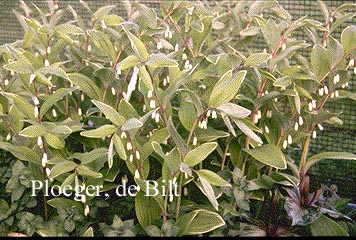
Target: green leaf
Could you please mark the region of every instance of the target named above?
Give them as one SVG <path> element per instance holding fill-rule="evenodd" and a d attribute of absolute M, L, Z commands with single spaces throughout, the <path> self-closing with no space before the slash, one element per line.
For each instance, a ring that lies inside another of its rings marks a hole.
<path fill-rule="evenodd" d="M 57 126 L 52 129 L 51 128 L 51 133 L 57 134 L 68 135 L 72 133 L 71 127 L 70 129 L 68 126 L 62 125 L 58 125 L 60 126 Z"/>
<path fill-rule="evenodd" d="M 221 111 L 227 115 L 232 118 L 245 118 L 251 114 L 251 112 L 250 110 L 233 103 L 225 103 L 216 108 Z"/>
<path fill-rule="evenodd" d="M 139 191 L 136 196 L 135 199 L 135 210 L 137 218 L 142 228 L 143 227 L 144 228 L 148 226 L 153 225 L 155 220 L 160 218 L 161 214 L 161 210 L 157 202 L 155 201 L 153 197 L 145 196 L 145 195 L 143 191 Z"/>
<path fill-rule="evenodd" d="M 71 73 L 67 75 L 72 83 L 80 87 L 82 91 L 83 91 L 90 97 L 94 99 L 101 99 L 102 94 L 100 89 L 95 84 L 93 80 L 82 74 L 78 73 Z"/>
<path fill-rule="evenodd" d="M 56 149 L 61 149 L 65 147 L 65 143 L 64 141 L 59 139 L 56 135 L 49 133 L 47 133 L 44 137 L 47 143 L 52 147 Z"/>
<path fill-rule="evenodd" d="M 177 146 L 177 147 L 181 152 L 183 156 L 187 155 L 188 151 L 190 150 L 186 143 L 184 141 L 179 134 L 174 126 L 171 118 L 170 117 L 167 124 L 167 128 L 170 135 Z"/>
<path fill-rule="evenodd" d="M 78 211 L 78 212 L 82 213 L 84 211 L 82 203 L 71 199 L 69 199 L 62 197 L 56 197 L 56 198 L 49 199 L 47 203 L 51 206 L 57 209 L 57 210 L 62 209 L 70 208 L 74 206 Z"/>
<path fill-rule="evenodd" d="M 16 94 L 12 93 L 1 92 L 1 94 L 8 98 L 12 100 L 16 106 L 24 115 L 30 119 L 35 119 L 34 112 L 34 108 L 27 100 L 20 96 Z"/>
<path fill-rule="evenodd" d="M 313 48 L 311 54 L 311 62 L 312 68 L 316 78 L 316 80 L 320 81 L 328 71 L 330 67 L 330 56 L 327 50 L 318 44 L 316 44 Z"/>
<path fill-rule="evenodd" d="M 77 173 L 82 176 L 85 176 L 95 178 L 102 178 L 102 174 L 98 172 L 92 170 L 88 167 L 84 165 L 79 165 L 77 169 Z"/>
<path fill-rule="evenodd" d="M 180 228 L 179 236 L 188 235 L 197 235 L 206 233 L 214 230 L 225 225 L 225 222 L 222 217 L 218 214 L 207 210 L 200 209 L 192 212 L 187 213 L 179 217 L 176 222 L 175 225 Z"/>
<path fill-rule="evenodd" d="M 116 56 L 116 52 L 113 44 L 108 35 L 103 32 L 96 30 L 88 30 L 87 32 L 95 46 L 99 49 L 113 62 Z"/>
<path fill-rule="evenodd" d="M 19 135 L 26 137 L 36 138 L 37 137 L 42 136 L 46 134 L 46 128 L 44 126 L 40 125 L 34 125 L 27 127 L 20 132 Z"/>
<path fill-rule="evenodd" d="M 179 106 L 178 115 L 179 119 L 182 124 L 189 132 L 191 128 L 192 128 L 195 121 L 198 116 L 195 108 L 193 105 L 186 103 L 182 103 L 180 107 Z"/>
<path fill-rule="evenodd" d="M 133 55 L 130 55 L 128 56 L 117 64 L 117 68 L 122 69 L 120 70 L 125 70 L 129 68 L 131 68 L 138 65 L 140 61 L 140 60 L 137 56 Z"/>
<path fill-rule="evenodd" d="M 165 91 L 164 94 L 164 98 L 162 104 L 162 105 L 166 107 L 173 96 L 181 86 L 190 80 L 191 80 L 193 72 L 198 65 L 197 64 L 194 68 L 189 71 L 187 70 L 183 71 L 176 77 Z"/>
<path fill-rule="evenodd" d="M 348 91 L 343 90 L 339 90 L 339 92 L 340 96 L 348 98 L 352 100 L 356 101 L 356 93 Z"/>
<path fill-rule="evenodd" d="M 118 113 L 115 109 L 108 105 L 99 101 L 93 100 L 92 99 L 93 104 L 94 104 L 98 107 L 101 112 L 103 112 L 106 117 L 107 118 L 114 124 L 117 126 L 119 126 L 123 125 L 126 121 L 126 119 Z"/>
<path fill-rule="evenodd" d="M 331 159 L 350 160 L 356 160 L 356 155 L 351 153 L 345 152 L 321 152 L 323 153 L 316 154 L 311 157 L 308 159 L 305 167 L 305 171 L 306 171 L 312 166 L 323 159 Z"/>
<path fill-rule="evenodd" d="M 260 144 L 264 144 L 263 143 L 262 139 L 253 132 L 248 125 L 247 125 L 243 122 L 239 120 L 235 119 L 234 120 L 234 121 L 238 128 L 245 134 L 249 137 L 256 142 Z"/>
<path fill-rule="evenodd" d="M 35 80 L 40 83 L 41 83 L 47 86 L 53 87 L 53 85 L 51 81 L 41 73 L 37 71 L 34 72 L 34 73 L 36 76 Z"/>
<path fill-rule="evenodd" d="M 53 166 L 49 175 L 49 178 L 54 178 L 60 175 L 71 171 L 75 169 L 77 166 L 78 165 L 71 161 L 62 161 L 64 162 L 57 163 L 57 164 Z"/>
<path fill-rule="evenodd" d="M 201 129 L 199 128 L 195 130 L 195 133 L 198 140 L 202 142 L 207 141 L 205 142 L 212 141 L 213 141 L 219 138 L 221 138 L 229 136 L 229 134 L 228 132 L 220 131 L 210 127 L 206 128 L 208 129 Z"/>
<path fill-rule="evenodd" d="M 132 49 L 133 49 L 136 54 L 140 59 L 143 62 L 147 61 L 149 59 L 149 55 L 145 46 L 141 40 L 135 36 L 129 31 L 124 27 L 123 28 L 127 35 L 130 41 Z"/>
<path fill-rule="evenodd" d="M 76 87 L 72 88 L 61 88 L 57 90 L 56 91 L 54 94 L 49 95 L 49 96 L 42 105 L 40 111 L 40 115 L 41 117 L 54 105 L 59 101 L 66 95 L 71 92 L 72 92 L 78 88 Z"/>
<path fill-rule="evenodd" d="M 153 89 L 153 85 L 151 79 L 151 77 L 148 72 L 145 66 L 141 66 L 139 69 L 140 84 L 142 84 L 146 87 L 147 91 L 150 90 L 152 91 Z"/>
<path fill-rule="evenodd" d="M 281 169 L 286 169 L 287 166 L 285 157 L 283 153 L 277 146 L 270 144 L 266 144 L 253 149 L 245 149 L 243 150 L 257 160 L 269 166 L 276 167 L 274 168 Z"/>
<path fill-rule="evenodd" d="M 356 48 L 356 26 L 352 25 L 347 27 L 342 31 L 340 39 L 342 45 L 343 45 L 346 54 L 347 53 L 348 53 Z"/>
<path fill-rule="evenodd" d="M 101 138 L 106 137 L 113 134 L 115 131 L 115 127 L 112 125 L 104 125 L 96 129 L 85 131 L 81 132 L 80 135 L 83 136 L 91 138 Z"/>
<path fill-rule="evenodd" d="M 151 56 L 146 63 L 146 65 L 154 68 L 161 67 L 174 67 L 178 66 L 178 63 L 174 60 L 170 58 L 166 55 L 162 53 L 158 53 Z"/>
<path fill-rule="evenodd" d="M 139 120 L 136 118 L 131 118 L 127 120 L 121 127 L 121 131 L 128 131 L 133 129 L 137 129 L 143 126 L 143 123 Z"/>
<path fill-rule="evenodd" d="M 106 26 L 115 27 L 119 25 L 124 22 L 124 19 L 117 15 L 113 14 L 108 14 L 110 15 L 105 15 L 103 18 L 104 22 Z"/>
<path fill-rule="evenodd" d="M 329 11 L 326 5 L 323 1 L 319 0 L 320 1 L 317 1 L 319 8 L 323 14 L 324 15 L 324 19 L 327 20 L 329 17 L 330 16 Z"/>
<path fill-rule="evenodd" d="M 94 237 L 93 229 L 94 228 L 90 227 L 80 236 L 85 237 Z"/>
<path fill-rule="evenodd" d="M 196 172 L 200 178 L 201 177 L 205 179 L 211 184 L 213 185 L 222 187 L 223 186 L 231 186 L 231 184 L 225 180 L 215 173 L 209 170 L 203 169 L 202 169 Z"/>
<path fill-rule="evenodd" d="M 101 7 L 96 10 L 93 14 L 92 17 L 97 20 L 101 20 L 111 12 L 116 6 L 117 5 L 108 5 Z"/>
<path fill-rule="evenodd" d="M 54 66 L 50 66 L 48 67 L 44 67 L 39 69 L 38 72 L 41 72 L 39 73 L 46 75 L 46 74 L 57 75 L 55 76 L 61 77 L 65 79 L 69 78 L 68 77 L 68 76 L 64 70 L 62 68 Z"/>
<path fill-rule="evenodd" d="M 208 157 L 207 156 L 215 150 L 218 144 L 215 142 L 208 142 L 210 143 L 205 143 L 187 153 L 187 154 L 185 157 L 183 162 L 187 164 L 190 167 L 192 167 L 198 164 Z"/>
<path fill-rule="evenodd" d="M 274 7 L 278 6 L 278 2 L 276 1 L 255 1 L 257 2 L 252 2 L 252 3 L 249 9 L 248 14 L 251 16 L 258 15 L 264 11 L 268 9 L 270 9 Z"/>
<path fill-rule="evenodd" d="M 61 24 L 54 27 L 55 31 L 62 34 L 69 35 L 79 35 L 84 34 L 84 31 L 80 28 L 79 27 L 72 24 L 66 23 L 65 24 Z"/>
<path fill-rule="evenodd" d="M 270 54 L 266 53 L 253 53 L 255 54 L 251 54 L 246 60 L 244 64 L 246 66 L 251 66 L 260 65 L 265 62 L 269 59 Z"/>
<path fill-rule="evenodd" d="M 328 50 L 331 57 L 331 67 L 335 67 L 343 60 L 344 54 L 344 49 L 341 43 L 337 41 L 337 40 L 330 36 L 328 41 Z"/>
<path fill-rule="evenodd" d="M 310 229 L 312 234 L 312 236 L 340 236 L 338 237 L 345 236 L 349 236 L 345 229 L 342 227 L 336 222 L 328 217 L 324 215 L 321 215 L 317 220 L 310 225 Z"/>
<path fill-rule="evenodd" d="M 202 187 L 202 190 L 204 194 L 208 199 L 214 208 L 214 209 L 218 210 L 219 202 L 218 204 L 217 199 L 214 193 L 214 191 L 210 183 L 204 178 L 200 176 L 199 175 L 199 179 Z"/>
<path fill-rule="evenodd" d="M 121 159 L 126 160 L 127 158 L 127 157 L 124 145 L 123 144 L 120 137 L 116 134 L 113 135 L 113 140 L 114 146 L 118 154 Z"/>
<path fill-rule="evenodd" d="M 41 164 L 41 161 L 39 157 L 36 152 L 29 148 L 24 146 L 16 146 L 9 143 L 4 142 L 0 142 L 0 148 L 4 150 L 8 151 L 17 158 L 21 160 L 31 162 L 36 164 L 39 165 Z"/>
<path fill-rule="evenodd" d="M 247 71 L 245 70 L 240 71 L 236 73 L 231 77 L 232 71 L 230 70 L 222 76 L 220 80 L 216 83 L 211 93 L 209 100 L 209 105 L 212 106 L 219 106 L 232 100 L 236 95 L 246 75 Z"/>

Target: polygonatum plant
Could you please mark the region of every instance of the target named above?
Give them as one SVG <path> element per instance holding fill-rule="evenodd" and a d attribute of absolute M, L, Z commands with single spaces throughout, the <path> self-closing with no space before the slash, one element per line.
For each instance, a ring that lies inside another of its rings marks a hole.
<path fill-rule="evenodd" d="M 335 30 L 348 20 L 353 18 L 356 5 L 348 3 L 331 10 L 322 2 L 317 3 L 325 18 L 323 23 L 305 16 L 295 20 L 277 1 L 224 1 L 220 2 L 200 1 L 158 1 L 153 9 L 144 3 L 128 1 L 93 9 L 84 1 L 80 1 L 90 17 L 87 22 L 66 1 L 48 1 L 48 9 L 40 9 L 33 3 L 29 4 L 21 1 L 22 11 L 13 10 L 25 33 L 21 40 L 0 46 L 0 85 L 1 139 L 0 146 L 12 160 L 6 187 L 8 195 L 1 199 L 0 232 L 17 231 L 29 235 L 53 236 L 58 235 L 129 235 L 174 236 L 211 234 L 216 235 L 319 235 L 326 234 L 347 235 L 354 223 L 352 219 L 337 208 L 323 206 L 319 203 L 323 195 L 322 189 L 310 194 L 308 170 L 322 159 L 356 160 L 356 154 L 341 152 L 323 152 L 309 157 L 309 144 L 325 124 L 342 124 L 337 112 L 331 112 L 325 106 L 328 102 L 346 98 L 356 99 L 355 93 L 347 91 L 350 79 L 355 72 L 356 26 L 351 25 L 343 29 L 340 37 L 335 36 Z M 51 187 L 84 187 L 89 185 L 102 186 L 99 197 L 82 191 L 76 199 L 53 192 L 47 196 L 46 191 Z M 115 192 L 115 188 L 122 183 L 137 184 L 137 193 L 121 201 Z M 149 180 L 155 181 L 159 194 L 149 197 L 144 183 Z M 31 184 L 34 180 L 49 184 L 30 196 Z M 301 159 L 296 159 L 287 151 L 290 147 L 301 149 Z M 177 186 L 177 195 L 165 194 L 171 183 Z M 260 50 L 255 44 L 256 40 L 262 41 L 266 48 Z M 119 9 L 126 11 L 121 16 L 115 13 Z M 302 40 L 296 36 L 301 33 L 305 36 Z"/>

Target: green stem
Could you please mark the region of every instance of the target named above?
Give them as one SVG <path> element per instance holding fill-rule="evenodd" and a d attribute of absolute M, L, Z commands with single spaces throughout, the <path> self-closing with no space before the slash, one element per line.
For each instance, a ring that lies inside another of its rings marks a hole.
<path fill-rule="evenodd" d="M 299 166 L 300 174 L 300 176 L 304 176 L 305 174 L 305 172 L 304 171 L 307 160 L 308 153 L 309 149 L 310 141 L 310 134 L 307 135 L 309 136 L 307 136 L 303 145 L 302 155 L 301 158 Z"/>
<path fill-rule="evenodd" d="M 179 180 L 178 198 L 177 200 L 176 215 L 176 219 L 178 219 L 180 210 L 181 198 L 182 192 L 183 178 L 183 174 L 180 173 Z"/>
<path fill-rule="evenodd" d="M 229 148 L 229 147 L 231 140 L 231 135 L 229 135 L 226 140 L 226 147 L 222 158 L 221 169 L 222 170 L 224 169 L 226 158 Z"/>

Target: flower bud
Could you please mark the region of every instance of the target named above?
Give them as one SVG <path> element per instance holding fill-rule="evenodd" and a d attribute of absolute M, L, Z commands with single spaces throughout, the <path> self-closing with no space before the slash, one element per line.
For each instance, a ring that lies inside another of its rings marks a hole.
<path fill-rule="evenodd" d="M 90 212 L 89 205 L 86 204 L 85 206 L 84 215 L 87 216 L 88 216 L 89 212 Z"/>
<path fill-rule="evenodd" d="M 39 110 L 38 106 L 35 106 L 34 109 L 34 114 L 35 118 L 38 118 L 39 114 Z"/>
<path fill-rule="evenodd" d="M 179 48 L 178 42 L 175 46 L 175 47 L 174 51 L 177 52 L 178 52 Z"/>
<path fill-rule="evenodd" d="M 189 64 L 190 64 L 189 60 L 186 60 L 184 67 L 185 69 L 189 69 Z"/>
<path fill-rule="evenodd" d="M 48 59 L 46 59 L 45 62 L 45 67 L 49 67 L 50 65 Z"/>
<path fill-rule="evenodd" d="M 127 137 L 126 133 L 124 132 L 122 132 L 120 137 L 122 138 L 120 139 L 126 139 Z"/>
<path fill-rule="evenodd" d="M 105 20 L 101 20 L 101 25 L 102 29 L 106 29 L 107 27 L 104 21 Z"/>
<path fill-rule="evenodd" d="M 39 105 L 39 101 L 37 97 L 35 95 L 33 98 L 33 102 L 35 106 L 38 106 Z"/>
<path fill-rule="evenodd" d="M 130 162 L 133 162 L 133 156 L 134 155 L 130 154 L 129 159 Z"/>
<path fill-rule="evenodd" d="M 152 90 L 148 90 L 147 95 L 148 98 L 152 98 L 153 94 Z"/>
<path fill-rule="evenodd" d="M 158 123 L 160 119 L 160 114 L 157 112 L 155 116 L 155 122 Z"/>
<path fill-rule="evenodd" d="M 318 92 L 319 96 L 323 96 L 324 94 L 324 88 L 320 88 L 319 90 L 318 88 Z"/>
<path fill-rule="evenodd" d="M 116 91 L 114 87 L 112 87 L 111 90 L 112 95 L 115 96 L 116 96 Z"/>
<path fill-rule="evenodd" d="M 349 66 L 350 68 L 354 67 L 354 59 L 350 59 L 348 67 Z"/>
<path fill-rule="evenodd" d="M 159 50 L 163 48 L 163 45 L 161 41 L 159 40 L 157 43 L 157 49 Z"/>
<path fill-rule="evenodd" d="M 36 74 L 32 73 L 31 73 L 29 81 L 29 85 L 31 85 L 36 77 Z"/>
<path fill-rule="evenodd" d="M 312 138 L 315 139 L 317 135 L 316 136 L 316 131 L 314 129 L 312 133 Z"/>
<path fill-rule="evenodd" d="M 320 124 L 317 125 L 320 131 L 322 131 L 324 129 L 322 125 Z"/>
<path fill-rule="evenodd" d="M 287 139 L 288 144 L 292 144 L 293 141 L 291 135 L 288 135 L 288 141 Z"/>
<path fill-rule="evenodd" d="M 37 138 L 37 144 L 41 149 L 43 146 L 43 141 L 41 136 L 40 136 L 38 137 Z"/>
<path fill-rule="evenodd" d="M 140 174 L 137 168 L 135 171 L 134 178 L 138 178 L 139 179 L 140 178 Z"/>
<path fill-rule="evenodd" d="M 194 136 L 193 141 L 193 145 L 196 146 L 197 144 L 197 138 L 198 137 Z"/>
<path fill-rule="evenodd" d="M 324 86 L 324 92 L 327 96 L 329 94 L 329 90 L 327 86 Z"/>
<path fill-rule="evenodd" d="M 137 159 L 139 160 L 140 159 L 140 155 L 139 151 L 137 151 L 135 152 L 136 158 Z"/>
<path fill-rule="evenodd" d="M 268 133 L 269 135 L 270 131 L 267 125 L 265 125 L 265 131 L 267 135 Z"/>
<path fill-rule="evenodd" d="M 50 175 L 51 171 L 49 168 L 47 168 L 45 169 L 47 177 Z"/>
<path fill-rule="evenodd" d="M 132 146 L 131 142 L 127 142 L 127 147 L 125 148 L 129 151 L 132 150 Z"/>
<path fill-rule="evenodd" d="M 6 141 L 10 141 L 12 136 L 11 133 L 8 133 L 7 137 L 6 135 Z"/>
<path fill-rule="evenodd" d="M 51 47 L 49 45 L 47 48 L 47 53 L 50 54 L 51 52 Z"/>
<path fill-rule="evenodd" d="M 150 108 L 152 109 L 156 108 L 156 105 L 155 100 L 151 99 L 153 100 L 150 100 Z"/>
<path fill-rule="evenodd" d="M 218 118 L 218 114 L 217 116 L 216 111 L 213 110 L 211 113 L 211 118 L 216 119 L 214 118 Z"/>
<path fill-rule="evenodd" d="M 41 161 L 42 167 L 45 167 L 47 165 L 48 159 L 46 151 L 45 153 L 44 151 L 43 156 Z"/>
<path fill-rule="evenodd" d="M 295 131 L 298 131 L 299 126 L 298 122 L 296 122 L 294 128 Z"/>
<path fill-rule="evenodd" d="M 185 60 L 187 60 L 187 55 L 184 53 L 183 53 L 182 58 L 183 62 Z"/>
<path fill-rule="evenodd" d="M 335 92 L 335 96 L 336 98 L 339 97 L 339 93 L 337 89 Z"/>
<path fill-rule="evenodd" d="M 288 145 L 288 144 L 287 140 L 284 140 L 283 143 L 283 148 L 286 149 Z"/>
<path fill-rule="evenodd" d="M 298 122 L 299 120 L 299 125 L 302 126 L 303 124 L 303 119 L 300 115 L 299 118 Z"/>
<path fill-rule="evenodd" d="M 282 50 L 283 52 L 286 48 L 286 44 L 284 42 L 282 45 Z"/>

